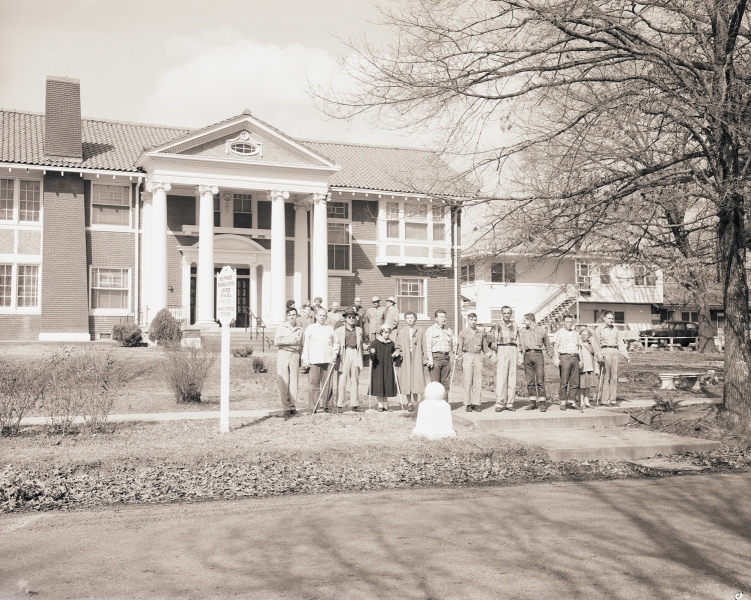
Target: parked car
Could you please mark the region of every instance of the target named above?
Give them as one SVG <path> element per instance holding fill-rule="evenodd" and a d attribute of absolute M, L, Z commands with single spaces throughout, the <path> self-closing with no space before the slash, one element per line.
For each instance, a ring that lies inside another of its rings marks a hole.
<path fill-rule="evenodd" d="M 640 337 L 653 338 L 658 338 L 657 343 L 661 345 L 667 345 L 672 337 L 674 343 L 686 347 L 690 344 L 698 341 L 698 323 L 687 321 L 666 321 L 650 329 L 643 330 L 639 332 Z"/>

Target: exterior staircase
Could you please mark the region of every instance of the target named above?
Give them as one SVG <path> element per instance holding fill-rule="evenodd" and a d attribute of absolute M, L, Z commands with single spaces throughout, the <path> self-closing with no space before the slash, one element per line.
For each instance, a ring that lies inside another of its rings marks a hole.
<path fill-rule="evenodd" d="M 550 327 L 557 323 L 561 323 L 564 315 L 569 314 L 569 309 L 576 301 L 578 297 L 578 286 L 573 283 L 562 285 L 551 294 L 539 305 L 532 311 L 535 315 L 538 324 L 544 327 Z"/>

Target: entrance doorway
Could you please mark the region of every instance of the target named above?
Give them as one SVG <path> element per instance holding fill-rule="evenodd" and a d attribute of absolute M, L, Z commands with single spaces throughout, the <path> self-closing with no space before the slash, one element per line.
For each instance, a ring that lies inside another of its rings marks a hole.
<path fill-rule="evenodd" d="M 249 319 L 247 311 L 250 305 L 250 269 L 246 268 L 236 268 L 237 276 L 237 293 L 236 318 L 231 327 L 245 328 L 249 327 Z M 190 299 L 190 320 L 191 324 L 195 323 L 196 315 L 196 302 L 197 268 L 191 266 Z M 216 277 L 222 268 L 214 268 L 214 318 L 216 321 Z"/>

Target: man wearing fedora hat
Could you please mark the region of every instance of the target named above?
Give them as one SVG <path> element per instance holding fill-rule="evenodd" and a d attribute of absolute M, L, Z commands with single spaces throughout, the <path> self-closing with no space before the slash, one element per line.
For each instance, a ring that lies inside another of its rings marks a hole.
<path fill-rule="evenodd" d="M 365 318 L 365 335 L 367 340 L 371 341 L 374 339 L 384 322 L 385 310 L 384 308 L 380 306 L 380 300 L 378 296 L 373 296 L 373 306 L 366 311 Z"/>
<path fill-rule="evenodd" d="M 338 413 L 342 413 L 346 400 L 346 392 L 350 391 L 350 405 L 355 413 L 359 410 L 358 390 L 359 380 L 359 373 L 363 366 L 363 350 L 368 348 L 363 342 L 363 333 L 362 328 L 356 325 L 357 313 L 352 309 L 347 309 L 344 313 L 344 326 L 337 328 L 335 332 L 341 351 L 334 366 L 338 374 L 337 400 L 336 404 Z"/>
<path fill-rule="evenodd" d="M 393 296 L 389 296 L 387 300 L 387 304 L 384 315 L 384 324 L 388 326 L 394 332 L 397 330 L 399 322 L 399 311 L 396 305 L 396 301 Z"/>

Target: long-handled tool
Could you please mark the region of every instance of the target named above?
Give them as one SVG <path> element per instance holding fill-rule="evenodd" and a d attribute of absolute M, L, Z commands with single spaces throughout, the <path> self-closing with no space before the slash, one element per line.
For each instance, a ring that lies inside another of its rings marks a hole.
<path fill-rule="evenodd" d="M 599 376 L 598 395 L 596 405 L 596 407 L 599 407 L 601 397 L 603 388 L 604 378 L 604 362 L 598 363 L 600 368 Z"/>
<path fill-rule="evenodd" d="M 373 361 L 374 355 L 369 353 L 369 375 L 368 392 L 367 397 L 368 395 L 368 402 L 369 406 L 368 410 L 371 410 L 372 388 L 373 365 Z"/>
<path fill-rule="evenodd" d="M 327 376 L 319 394 L 318 399 L 314 407 L 313 412 L 314 413 L 316 412 L 318 405 L 323 395 L 327 390 L 328 382 L 334 368 L 334 362 L 332 362 L 327 372 Z"/>
<path fill-rule="evenodd" d="M 450 394 L 452 389 L 454 376 L 455 369 L 457 361 L 456 355 L 455 353 L 454 360 L 452 366 L 450 380 L 450 384 L 447 396 L 447 401 L 451 402 L 450 401 Z"/>
<path fill-rule="evenodd" d="M 403 412 L 404 410 L 404 405 L 401 397 L 401 393 L 395 364 L 393 362 L 392 364 L 397 390 L 398 399 L 400 403 L 401 409 Z"/>

